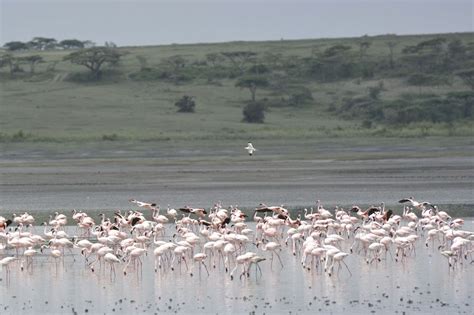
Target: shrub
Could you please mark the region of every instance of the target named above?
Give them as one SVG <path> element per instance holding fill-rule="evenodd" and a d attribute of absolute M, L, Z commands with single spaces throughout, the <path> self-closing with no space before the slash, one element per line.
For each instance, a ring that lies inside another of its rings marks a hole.
<path fill-rule="evenodd" d="M 263 123 L 265 117 L 264 113 L 265 109 L 265 105 L 261 102 L 252 102 L 250 103 L 244 107 L 243 112 L 243 120 L 244 122 L 253 123 Z"/>
<path fill-rule="evenodd" d="M 252 66 L 251 66 L 248 71 L 249 73 L 258 75 L 267 73 L 271 71 L 270 68 L 263 64 L 257 64 Z"/>
<path fill-rule="evenodd" d="M 373 122 L 370 120 L 367 119 L 363 121 L 361 125 L 363 127 L 361 128 L 370 129 L 373 127 Z"/>
<path fill-rule="evenodd" d="M 374 100 L 378 100 L 381 92 L 384 89 L 379 86 L 375 86 L 373 87 L 368 87 L 368 89 L 369 97 Z"/>
<path fill-rule="evenodd" d="M 291 93 L 289 97 L 288 104 L 289 106 L 298 107 L 304 105 L 313 100 L 313 97 L 311 92 L 308 88 L 304 87 L 300 86 L 302 87 L 296 87 Z"/>
<path fill-rule="evenodd" d="M 29 137 L 21 130 L 20 129 L 17 133 L 13 134 L 11 138 L 12 138 L 12 141 L 22 141 L 27 139 L 25 138 Z"/>
<path fill-rule="evenodd" d="M 196 105 L 194 100 L 192 96 L 184 95 L 181 99 L 176 102 L 175 105 L 176 106 L 178 107 L 178 112 L 180 112 L 191 113 L 195 111 L 195 107 Z"/>
<path fill-rule="evenodd" d="M 236 77 L 232 73 L 231 74 L 232 70 L 224 67 L 222 66 L 218 66 L 214 67 L 208 67 L 203 69 L 202 72 L 202 76 L 206 77 L 209 81 L 214 81 L 217 79 L 222 79 L 230 77 Z"/>
<path fill-rule="evenodd" d="M 17 142 L 21 142 L 29 140 L 31 140 L 33 136 L 32 135 L 31 133 L 26 133 L 22 130 L 19 130 L 19 131 L 13 134 L 9 135 L 4 133 L 0 133 L 0 141 L 4 142 L 6 141 Z"/>
<path fill-rule="evenodd" d="M 434 75 L 420 74 L 414 74 L 410 76 L 409 76 L 407 80 L 407 83 L 411 85 L 420 86 L 431 86 L 444 85 L 448 85 L 449 81 L 446 77 Z"/>
<path fill-rule="evenodd" d="M 165 70 L 160 70 L 152 68 L 144 68 L 137 72 L 131 73 L 129 76 L 130 79 L 137 81 L 147 81 L 162 80 L 166 80 L 170 79 L 171 75 L 171 73 Z"/>
<path fill-rule="evenodd" d="M 117 134 L 113 133 L 114 134 L 105 134 L 102 136 L 102 140 L 107 141 L 115 141 L 119 139 L 117 138 L 119 138 Z"/>

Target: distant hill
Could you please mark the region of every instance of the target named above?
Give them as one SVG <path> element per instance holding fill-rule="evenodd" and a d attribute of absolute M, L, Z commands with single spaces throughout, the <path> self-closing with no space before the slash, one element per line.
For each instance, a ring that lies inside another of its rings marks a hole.
<path fill-rule="evenodd" d="M 84 62 L 96 48 L 71 49 L 67 46 L 27 46 L 11 51 L 6 49 L 0 50 L 0 78 L 2 95 L 0 141 L 36 141 L 53 142 L 174 140 L 279 139 L 339 137 L 371 137 L 472 136 L 474 96 L 474 32 L 402 36 L 390 35 L 353 38 L 249 42 L 131 47 L 105 47 L 106 60 L 96 72 L 76 63 Z M 179 112 L 176 102 L 184 97 L 195 102 L 194 112 Z"/>

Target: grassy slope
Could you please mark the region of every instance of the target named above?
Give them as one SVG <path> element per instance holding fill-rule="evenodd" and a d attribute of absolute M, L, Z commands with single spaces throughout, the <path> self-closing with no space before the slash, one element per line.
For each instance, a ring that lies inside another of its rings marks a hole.
<path fill-rule="evenodd" d="M 327 105 L 347 95 L 365 94 L 368 86 L 374 86 L 381 78 L 357 84 L 353 81 L 339 82 L 329 84 L 307 83 L 313 93 L 315 100 L 313 105 L 296 111 L 285 108 L 273 108 L 267 113 L 264 125 L 241 123 L 243 103 L 249 99 L 249 92 L 234 87 L 235 80 L 223 80 L 221 86 L 209 85 L 204 82 L 195 82 L 179 86 L 163 82 L 135 82 L 127 79 L 126 75 L 140 69 L 135 55 L 146 56 L 150 66 L 158 65 L 160 59 L 179 54 L 190 60 L 202 60 L 207 53 L 228 51 L 245 50 L 261 53 L 268 51 L 302 57 L 309 56 L 313 49 L 322 50 L 337 43 L 352 44 L 356 50 L 356 39 L 322 39 L 310 40 L 263 42 L 233 42 L 229 43 L 135 47 L 123 47 L 129 54 L 123 58 L 119 70 L 124 74 L 113 80 L 106 80 L 97 84 L 79 84 L 61 80 L 67 73 L 82 72 L 85 68 L 60 61 L 56 67 L 56 76 L 50 80 L 34 82 L 26 82 L 22 80 L 2 80 L 0 125 L 2 134 L 14 134 L 20 130 L 34 134 L 36 139 L 59 141 L 75 139 L 79 141 L 100 140 L 103 135 L 117 134 L 121 138 L 133 140 L 156 140 L 167 139 L 180 140 L 209 139 L 288 138 L 322 138 L 330 136 L 367 136 L 369 132 L 358 127 L 361 122 L 340 120 L 326 111 Z M 417 92 L 417 88 L 407 86 L 399 79 L 383 79 L 388 92 L 383 93 L 382 98 L 394 98 L 405 92 Z M 173 103 L 184 94 L 193 95 L 197 101 L 196 114 L 177 114 Z M 372 37 L 372 45 L 368 51 L 369 56 L 386 56 L 388 51 L 385 37 Z M 396 48 L 395 57 L 399 56 L 402 48 L 436 36 L 433 35 L 399 37 L 400 43 Z M 452 85 L 433 88 L 422 88 L 427 92 L 440 93 L 467 89 L 458 79 Z M 68 52 L 63 51 L 41 52 L 46 61 L 61 60 Z M 467 42 L 474 42 L 474 34 L 443 35 L 449 37 L 456 36 Z M 402 136 L 419 135 L 419 129 L 412 133 L 406 130 L 393 133 Z M 472 135 L 472 129 L 464 126 L 461 135 Z M 270 96 L 268 91 L 259 90 L 256 97 Z M 45 70 L 47 64 L 41 64 L 36 68 L 39 73 Z M 432 129 L 429 133 L 436 136 L 436 130 Z"/>

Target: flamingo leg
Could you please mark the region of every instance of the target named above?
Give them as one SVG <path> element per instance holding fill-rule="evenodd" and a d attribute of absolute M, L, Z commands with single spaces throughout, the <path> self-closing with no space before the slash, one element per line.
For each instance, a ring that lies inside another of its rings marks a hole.
<path fill-rule="evenodd" d="M 205 263 L 203 261 L 202 263 L 204 266 L 209 277 L 209 275 L 210 275 L 207 267 Z"/>
<path fill-rule="evenodd" d="M 276 251 L 275 253 L 276 255 L 279 260 L 280 263 L 282 268 L 283 268 L 283 264 L 280 256 Z"/>

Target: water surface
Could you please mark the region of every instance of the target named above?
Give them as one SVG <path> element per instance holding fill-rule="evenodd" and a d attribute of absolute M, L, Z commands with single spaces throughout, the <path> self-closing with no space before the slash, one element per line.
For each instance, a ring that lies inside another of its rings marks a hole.
<path fill-rule="evenodd" d="M 260 264 L 264 275 L 257 274 L 252 267 L 249 278 L 231 280 L 222 267 L 210 268 L 210 277 L 196 266 L 192 278 L 183 265 L 181 270 L 154 273 L 152 253 L 145 257 L 142 274 L 131 271 L 124 277 L 121 266 L 117 266 L 116 277 L 110 277 L 110 269 L 106 267 L 93 273 L 85 267 L 82 256 L 74 249 L 74 255 L 67 255 L 64 264 L 57 264 L 45 256 L 36 257 L 33 271 L 20 271 L 18 266 L 13 266 L 9 282 L 1 273 L 0 290 L 0 309 L 7 313 L 20 314 L 56 313 L 108 314 L 119 313 L 242 314 L 254 312 L 258 314 L 296 314 L 320 312 L 337 314 L 348 313 L 366 314 L 370 312 L 383 313 L 419 313 L 442 314 L 451 313 L 472 314 L 472 302 L 474 295 L 473 277 L 474 264 L 470 264 L 471 256 L 454 270 L 448 268 L 447 260 L 438 253 L 437 249 L 425 248 L 423 240 L 418 240 L 415 255 L 408 257 L 405 263 L 396 262 L 390 258 L 368 265 L 360 254 L 352 254 L 345 259 L 353 276 L 344 268 L 331 276 L 326 273 L 303 270 L 298 257 L 294 257 L 286 247 L 280 252 L 284 267 L 280 267 L 277 258 L 270 267 L 270 255 L 250 245 L 250 249 L 269 259 Z M 465 229 L 473 231 L 474 226 L 473 218 L 466 218 Z M 341 248 L 348 251 L 347 244 Z"/>

